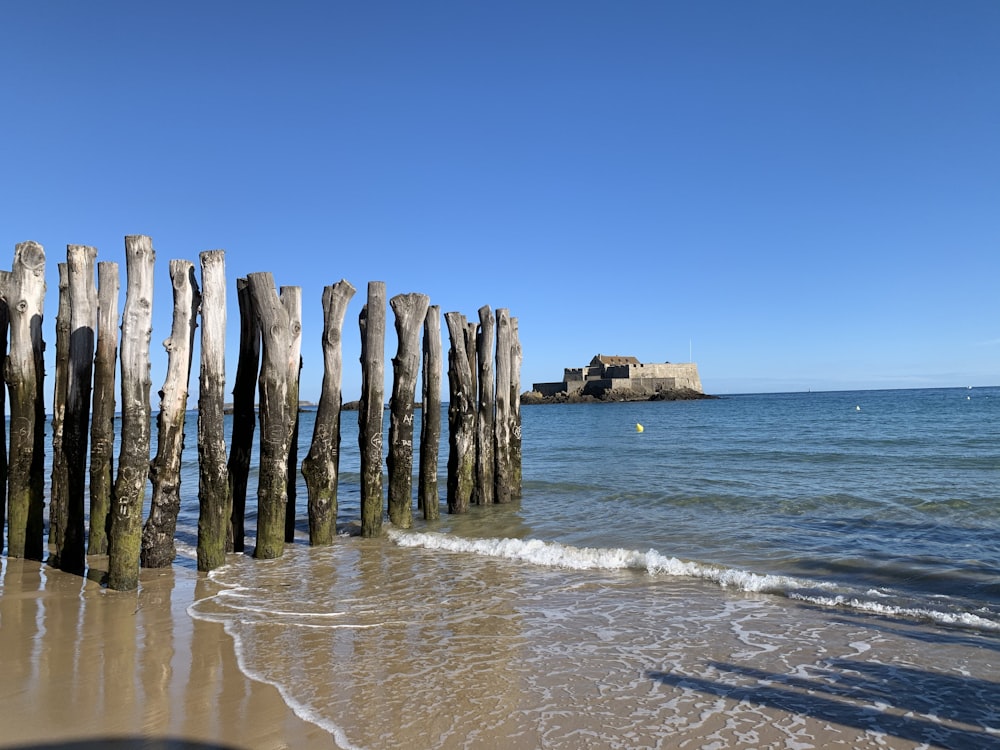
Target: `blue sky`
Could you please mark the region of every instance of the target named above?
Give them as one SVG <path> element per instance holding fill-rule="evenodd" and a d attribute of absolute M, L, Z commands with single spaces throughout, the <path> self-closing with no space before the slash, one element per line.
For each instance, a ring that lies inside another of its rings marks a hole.
<path fill-rule="evenodd" d="M 388 293 L 424 292 L 443 309 L 476 317 L 479 306 L 506 307 L 520 320 L 524 383 L 552 380 L 598 353 L 633 355 L 646 362 L 695 360 L 708 393 L 999 384 L 1000 368 L 1000 4 L 994 2 L 577 2 L 4 3 L 0 8 L 0 164 L 0 259 L 27 238 L 43 243 L 49 259 L 45 333 L 52 361 L 59 263 L 68 244 L 96 245 L 99 259 L 120 262 L 124 302 L 124 235 L 149 234 L 157 250 L 152 367 L 153 399 L 167 369 L 161 342 L 168 336 L 172 306 L 167 260 L 225 248 L 230 297 L 227 390 L 234 380 L 238 341 L 235 278 L 270 270 L 278 284 L 304 288 L 303 398 L 319 397 L 322 287 L 346 277 L 358 290 L 344 325 L 344 398 L 360 395 L 358 315 L 370 280 L 386 281 Z M 386 361 L 396 348 L 389 311 Z"/>

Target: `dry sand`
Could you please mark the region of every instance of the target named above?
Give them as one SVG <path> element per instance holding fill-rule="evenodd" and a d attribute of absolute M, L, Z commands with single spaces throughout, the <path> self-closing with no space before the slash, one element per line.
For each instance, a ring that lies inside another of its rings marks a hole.
<path fill-rule="evenodd" d="M 213 584 L 189 568 L 143 571 L 138 592 L 122 593 L 106 590 L 96 581 L 58 571 L 38 562 L 3 558 L 0 570 L 0 748 L 335 748 L 329 733 L 297 717 L 286 705 L 275 688 L 246 678 L 238 668 L 233 643 L 220 625 L 192 620 L 186 609 L 195 600 L 212 592 Z M 91 564 L 99 567 L 104 560 L 91 558 Z"/>

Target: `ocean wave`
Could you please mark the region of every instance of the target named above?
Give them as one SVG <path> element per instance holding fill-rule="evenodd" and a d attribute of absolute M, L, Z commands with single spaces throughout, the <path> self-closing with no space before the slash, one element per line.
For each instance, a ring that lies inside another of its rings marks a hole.
<path fill-rule="evenodd" d="M 653 549 L 644 552 L 619 548 L 580 548 L 555 542 L 534 539 L 526 540 L 507 538 L 464 538 L 436 532 L 416 532 L 390 529 L 387 537 L 398 546 L 464 553 L 526 562 L 534 565 L 580 570 L 628 570 L 644 572 L 651 576 L 670 576 L 696 578 L 715 583 L 724 588 L 743 592 L 771 594 L 824 607 L 845 608 L 872 614 L 928 620 L 944 625 L 965 627 L 979 630 L 1000 631 L 1000 622 L 965 611 L 950 612 L 927 608 L 888 603 L 883 600 L 896 598 L 891 592 L 870 590 L 863 594 L 843 593 L 844 587 L 835 583 L 783 575 L 761 574 L 740 569 L 685 560 L 665 555 Z"/>

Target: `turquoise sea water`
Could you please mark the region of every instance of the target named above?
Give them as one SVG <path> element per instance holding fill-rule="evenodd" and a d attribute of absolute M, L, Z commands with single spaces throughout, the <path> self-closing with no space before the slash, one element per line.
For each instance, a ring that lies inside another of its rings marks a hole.
<path fill-rule="evenodd" d="M 948 389 L 747 395 L 691 402 L 524 406 L 522 413 L 524 488 L 520 501 L 451 517 L 444 512 L 446 435 L 440 453 L 442 519 L 404 530 L 388 527 L 382 540 L 343 536 L 326 549 L 307 546 L 304 482 L 298 481 L 298 537 L 279 560 L 257 561 L 239 554 L 213 573 L 188 611 L 195 618 L 221 623 L 233 638 L 244 673 L 274 685 L 297 714 L 327 729 L 340 747 L 545 748 L 823 748 L 1000 748 L 1000 388 Z M 194 567 L 197 519 L 196 419 L 190 414 L 183 477 L 178 566 Z M 339 521 L 346 526 L 360 517 L 356 413 L 343 414 Z M 302 414 L 300 461 L 308 449 L 313 413 Z M 255 531 L 253 475 L 247 533 Z"/>

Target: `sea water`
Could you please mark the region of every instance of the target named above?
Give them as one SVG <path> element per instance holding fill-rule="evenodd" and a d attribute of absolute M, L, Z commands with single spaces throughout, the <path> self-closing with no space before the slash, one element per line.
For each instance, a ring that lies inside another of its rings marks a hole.
<path fill-rule="evenodd" d="M 387 525 L 384 538 L 338 537 L 332 547 L 308 547 L 304 482 L 298 480 L 298 537 L 279 560 L 258 561 L 239 554 L 210 576 L 214 589 L 190 607 L 191 616 L 221 623 L 233 637 L 243 672 L 276 686 L 296 713 L 328 729 L 340 747 L 578 748 L 699 747 L 1000 747 L 1000 388 L 948 389 L 747 395 L 686 402 L 523 406 L 523 496 L 508 506 L 475 507 L 459 517 L 445 513 L 446 411 L 440 461 L 442 518 L 400 530 Z M 345 529 L 360 517 L 356 413 L 343 413 L 339 521 Z M 192 414 L 182 480 L 181 565 L 193 565 L 197 515 L 197 455 Z M 300 460 L 307 452 L 314 413 L 302 413 Z M 255 469 L 248 499 L 248 534 L 255 531 Z"/>

